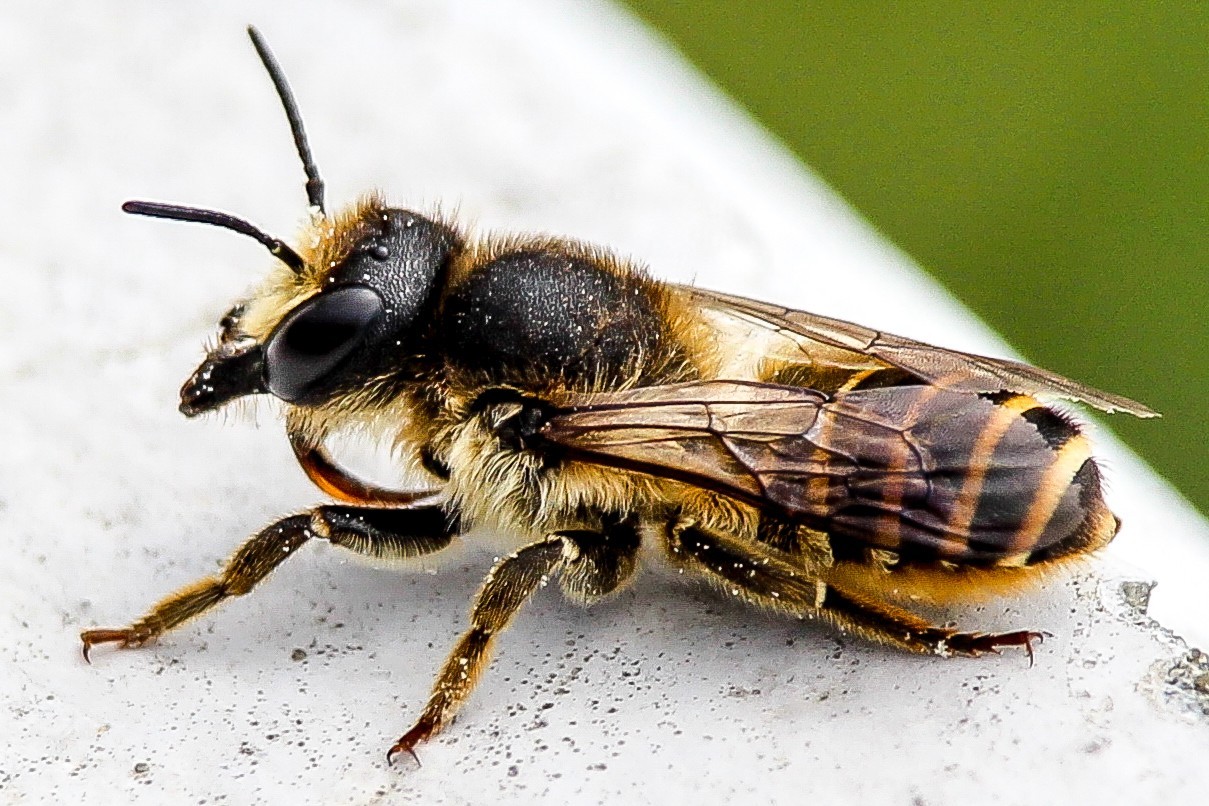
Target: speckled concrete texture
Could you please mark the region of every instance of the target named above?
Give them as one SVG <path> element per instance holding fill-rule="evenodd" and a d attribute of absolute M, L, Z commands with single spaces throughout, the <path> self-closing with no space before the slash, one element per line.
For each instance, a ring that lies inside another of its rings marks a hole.
<path fill-rule="evenodd" d="M 498 659 L 455 726 L 420 751 L 425 766 L 384 764 L 385 749 L 415 718 L 495 549 L 474 539 L 449 562 L 404 573 L 361 565 L 322 545 L 307 548 L 254 593 L 138 652 L 96 651 L 92 667 L 79 658 L 78 630 L 124 623 L 162 595 L 211 571 L 246 536 L 273 519 L 322 500 L 298 470 L 270 405 L 248 416 L 187 421 L 176 413 L 176 393 L 226 308 L 272 261 L 253 242 L 219 230 L 122 216 L 118 204 L 134 196 L 230 209 L 285 237 L 304 215 L 302 179 L 280 110 L 242 30 L 251 21 L 263 28 L 294 85 L 334 205 L 378 186 L 396 203 L 443 208 L 480 228 L 568 233 L 643 258 L 656 275 L 785 302 L 965 349 L 1005 349 L 753 125 L 625 16 L 605 5 L 516 0 L 488 3 L 430 1 L 331 5 L 216 2 L 198 8 L 146 2 L 5 3 L 0 9 L 0 389 L 0 536 L 0 685 L 5 751 L 0 756 L 0 801 L 24 803 L 803 803 L 1200 803 L 1209 784 L 1209 658 L 1209 608 L 1198 586 L 1209 570 L 1209 529 L 1173 492 L 1109 439 L 1103 440 L 1112 502 L 1127 526 L 1105 558 L 1028 596 L 944 614 L 968 627 L 1048 630 L 1031 669 L 1021 653 L 958 661 L 911 657 L 744 607 L 653 569 L 616 599 L 586 611 L 544 591 L 503 638 Z"/>

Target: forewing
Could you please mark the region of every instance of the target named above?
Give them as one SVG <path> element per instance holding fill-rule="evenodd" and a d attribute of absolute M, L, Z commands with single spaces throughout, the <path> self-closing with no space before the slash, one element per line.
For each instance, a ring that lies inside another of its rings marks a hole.
<path fill-rule="evenodd" d="M 810 473 L 816 449 L 808 434 L 826 405 L 826 397 L 814 390 L 749 382 L 713 381 L 641 388 L 622 392 L 585 395 L 549 418 L 540 435 L 579 458 L 681 480 L 755 503 L 769 502 L 793 512 L 800 508 L 798 501 L 777 499 L 768 486 L 773 474 L 791 471 L 804 478 Z"/>
<path fill-rule="evenodd" d="M 810 389 L 733 381 L 710 381 L 583 396 L 551 414 L 539 434 L 574 459 L 656 475 L 725 494 L 859 544 L 899 551 L 918 558 L 987 564 L 1051 542 L 1047 535 L 1020 543 L 1032 501 L 1056 455 L 1036 428 L 1018 414 L 979 396 L 926 385 L 881 388 L 841 394 L 830 399 Z M 1067 506 L 1056 508 L 1062 517 L 1077 504 L 1077 489 Z"/>
<path fill-rule="evenodd" d="M 1125 397 L 1101 391 L 1048 371 L 1015 361 L 970 354 L 938 347 L 840 320 L 710 290 L 681 286 L 701 306 L 764 327 L 789 339 L 814 362 L 817 353 L 837 349 L 868 356 L 907 372 L 924 382 L 945 388 L 970 392 L 990 392 L 1009 391 L 1023 394 L 1051 396 L 1080 401 L 1109 413 L 1120 411 L 1140 417 L 1155 417 L 1157 413 L 1142 404 Z"/>

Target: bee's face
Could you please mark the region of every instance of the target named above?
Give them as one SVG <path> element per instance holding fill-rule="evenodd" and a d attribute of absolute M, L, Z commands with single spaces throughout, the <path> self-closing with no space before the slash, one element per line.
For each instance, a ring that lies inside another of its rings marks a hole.
<path fill-rule="evenodd" d="M 245 311 L 256 303 L 237 306 L 220 321 L 221 340 L 181 389 L 181 412 L 191 416 L 215 409 L 236 398 L 266 392 L 290 404 L 317 407 L 403 369 L 428 329 L 450 259 L 458 247 L 459 239 L 448 227 L 406 210 L 370 206 L 323 236 L 329 241 L 310 251 L 319 264 L 308 261 L 298 280 L 315 290 L 288 309 L 262 339 L 248 334 L 240 324 Z"/>

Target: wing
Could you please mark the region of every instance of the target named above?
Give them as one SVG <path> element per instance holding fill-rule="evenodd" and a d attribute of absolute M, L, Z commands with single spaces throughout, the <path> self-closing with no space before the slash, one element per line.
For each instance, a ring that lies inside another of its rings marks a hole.
<path fill-rule="evenodd" d="M 551 413 L 538 434 L 573 459 L 655 475 L 731 496 L 839 537 L 924 560 L 944 559 L 971 564 L 991 564 L 1053 545 L 1078 531 L 1099 500 L 1098 473 L 1075 426 L 1066 423 L 1065 446 L 1055 447 L 1054 432 L 1035 425 L 1018 409 L 975 395 L 927 385 L 876 388 L 827 397 L 811 389 L 735 381 L 710 381 L 583 395 Z"/>
<path fill-rule="evenodd" d="M 1110 413 L 1120 411 L 1144 418 L 1159 416 L 1151 408 L 1125 397 L 1100 391 L 1053 373 L 1016 361 L 993 358 L 941 348 L 840 320 L 710 290 L 680 286 L 699 305 L 723 315 L 735 317 L 783 335 L 809 356 L 839 350 L 871 357 L 910 374 L 929 384 L 967 392 L 991 392 L 1008 391 L 1032 395 L 1048 395 L 1082 402 Z"/>

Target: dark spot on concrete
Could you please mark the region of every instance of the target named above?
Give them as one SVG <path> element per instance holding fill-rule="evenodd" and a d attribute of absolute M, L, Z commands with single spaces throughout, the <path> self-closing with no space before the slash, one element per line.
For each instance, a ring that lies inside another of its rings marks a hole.
<path fill-rule="evenodd" d="M 1119 590 L 1125 603 L 1139 615 L 1147 615 L 1151 592 L 1155 586 L 1154 582 L 1134 581 L 1121 582 Z"/>

